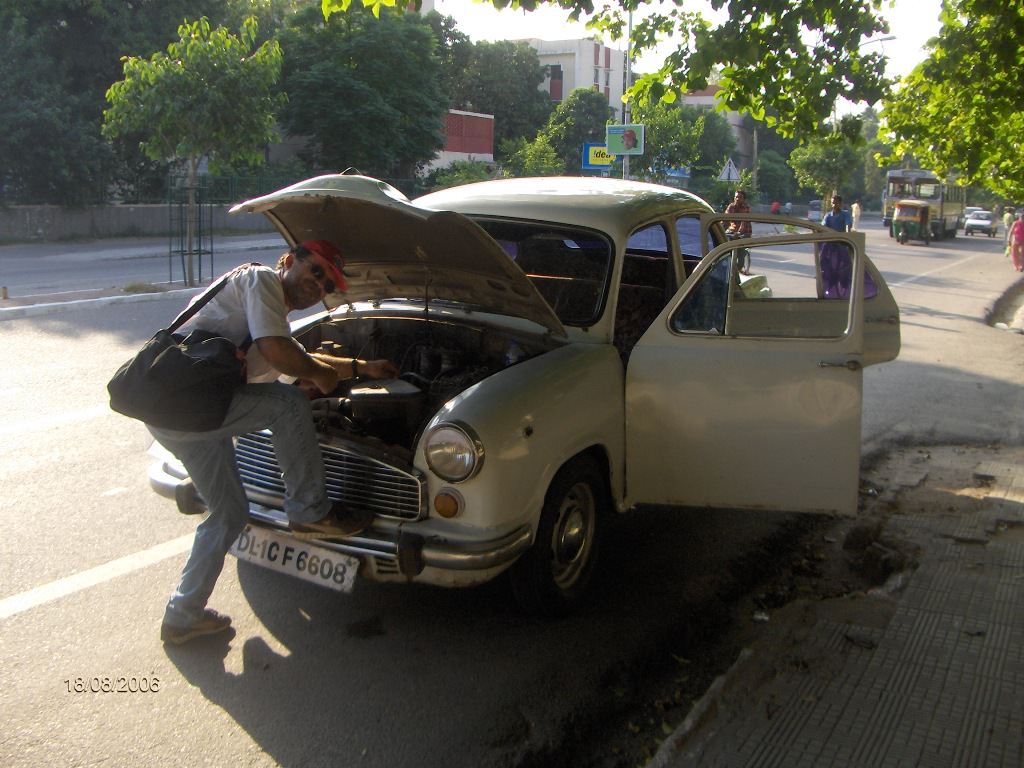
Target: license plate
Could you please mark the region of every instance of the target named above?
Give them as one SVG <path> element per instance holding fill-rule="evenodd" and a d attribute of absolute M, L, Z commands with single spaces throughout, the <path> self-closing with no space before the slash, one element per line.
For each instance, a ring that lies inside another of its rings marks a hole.
<path fill-rule="evenodd" d="M 357 558 L 320 547 L 267 529 L 247 526 L 239 535 L 228 551 L 239 559 L 327 587 L 333 590 L 347 593 L 352 591 L 360 562 Z"/>

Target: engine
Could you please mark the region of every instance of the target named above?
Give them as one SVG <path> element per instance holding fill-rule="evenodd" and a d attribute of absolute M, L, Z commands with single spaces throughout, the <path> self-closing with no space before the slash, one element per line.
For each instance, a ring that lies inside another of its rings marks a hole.
<path fill-rule="evenodd" d="M 419 432 L 443 404 L 476 383 L 501 370 L 552 348 L 555 342 L 542 336 L 532 337 L 515 336 L 488 328 L 444 320 L 387 316 L 331 318 L 297 336 L 307 350 L 363 359 L 389 359 L 399 367 L 400 375 L 398 379 L 345 381 L 327 397 L 319 398 L 312 403 L 319 430 L 329 434 L 339 429 L 350 437 L 360 436 L 374 442 L 381 441 L 390 448 L 412 449 Z"/>

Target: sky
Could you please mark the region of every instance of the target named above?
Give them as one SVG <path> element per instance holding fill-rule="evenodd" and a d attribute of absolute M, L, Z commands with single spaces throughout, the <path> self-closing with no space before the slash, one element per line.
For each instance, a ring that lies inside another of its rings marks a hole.
<path fill-rule="evenodd" d="M 504 10 L 499 12 L 490 4 L 475 3 L 471 0 L 434 0 L 434 6 L 438 12 L 456 18 L 458 29 L 475 41 L 525 38 L 532 37 L 549 40 L 582 38 L 593 34 L 582 24 L 571 24 L 567 21 L 568 11 L 546 6 L 532 12 Z M 907 74 L 925 58 L 924 46 L 928 39 L 938 34 L 941 0 L 903 0 L 892 8 L 887 0 L 883 3 L 882 16 L 889 22 L 890 32 L 896 39 L 889 41 L 870 43 L 888 57 L 887 73 L 890 77 Z M 660 64 L 660 58 L 647 56 L 634 64 L 634 70 L 639 72 L 652 71 Z M 693 10 L 707 11 L 711 5 L 706 2 L 692 2 Z M 623 42 L 605 41 L 614 47 L 624 49 Z"/>

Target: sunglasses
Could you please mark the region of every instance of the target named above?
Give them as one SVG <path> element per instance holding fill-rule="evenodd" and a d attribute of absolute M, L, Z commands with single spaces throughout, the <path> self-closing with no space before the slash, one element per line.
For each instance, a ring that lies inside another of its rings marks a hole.
<path fill-rule="evenodd" d="M 310 264 L 310 272 L 317 281 L 321 283 L 325 294 L 334 293 L 336 286 L 333 280 L 329 279 L 326 279 L 326 270 L 319 264 L 315 262 Z"/>

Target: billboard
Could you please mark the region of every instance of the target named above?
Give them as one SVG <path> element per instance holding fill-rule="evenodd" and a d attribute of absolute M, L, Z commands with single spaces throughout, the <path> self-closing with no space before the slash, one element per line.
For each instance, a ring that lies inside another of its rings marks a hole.
<path fill-rule="evenodd" d="M 592 144 L 588 143 L 583 145 L 582 162 L 582 168 L 585 170 L 607 170 L 614 160 L 614 156 L 608 152 L 606 144 Z"/>
<path fill-rule="evenodd" d="M 606 142 L 609 155 L 642 155 L 644 151 L 644 124 L 627 124 L 623 125 L 606 125 Z"/>

